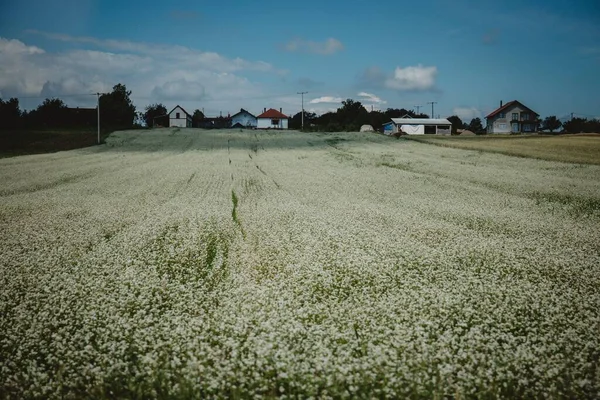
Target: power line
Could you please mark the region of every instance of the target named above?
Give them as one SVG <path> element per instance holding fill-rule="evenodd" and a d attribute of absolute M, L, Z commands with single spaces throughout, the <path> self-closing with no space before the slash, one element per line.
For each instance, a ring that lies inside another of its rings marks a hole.
<path fill-rule="evenodd" d="M 434 104 L 437 104 L 437 102 L 433 102 L 433 101 L 431 102 L 427 102 L 427 104 L 431 104 L 432 109 L 431 116 L 432 120 L 434 117 Z"/>
<path fill-rule="evenodd" d="M 49 98 L 71 97 L 91 96 L 95 96 L 98 94 L 96 93 L 84 93 L 80 94 L 60 94 L 48 96 L 49 95 L 39 95 L 33 96 L 35 95 L 21 96 L 11 96 L 11 97 L 19 99 L 37 99 L 44 98 L 42 99 Z M 101 93 L 99 94 L 103 94 L 105 93 Z"/>

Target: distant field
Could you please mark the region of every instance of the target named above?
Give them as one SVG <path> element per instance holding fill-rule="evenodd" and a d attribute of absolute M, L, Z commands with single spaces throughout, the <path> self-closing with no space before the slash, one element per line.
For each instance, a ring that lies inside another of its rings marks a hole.
<path fill-rule="evenodd" d="M 336 399 L 351 398 L 432 399 L 592 399 L 600 396 L 600 165 L 563 163 L 442 147 L 367 133 L 317 134 L 313 133 L 233 130 L 164 129 L 114 132 L 103 145 L 62 152 L 0 159 L 0 399 L 290 398 Z"/>
<path fill-rule="evenodd" d="M 411 136 L 406 139 L 450 147 L 499 153 L 514 156 L 534 158 L 553 161 L 600 165 L 600 135 L 588 135 L 533 136 L 492 135 L 463 137 L 459 136 Z"/>
<path fill-rule="evenodd" d="M 0 158 L 20 155 L 50 153 L 59 151 L 68 150 L 91 146 L 97 144 L 97 131 L 91 130 L 49 130 L 14 130 L 4 131 L 0 130 Z M 106 137 L 103 134 L 102 138 Z"/>

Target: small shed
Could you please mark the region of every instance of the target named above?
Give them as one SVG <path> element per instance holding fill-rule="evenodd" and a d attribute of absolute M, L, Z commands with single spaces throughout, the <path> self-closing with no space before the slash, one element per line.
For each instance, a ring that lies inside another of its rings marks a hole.
<path fill-rule="evenodd" d="M 370 125 L 362 125 L 360 129 L 360 132 L 373 132 L 374 130 L 372 126 Z"/>
<path fill-rule="evenodd" d="M 172 109 L 168 114 L 169 118 L 169 127 L 175 127 L 192 128 L 192 116 L 180 106 L 178 105 Z"/>
<path fill-rule="evenodd" d="M 268 110 L 265 108 L 263 113 L 257 116 L 257 129 L 288 129 L 288 121 L 289 117 L 282 113 L 282 108 L 278 111 L 272 108 Z"/>
<path fill-rule="evenodd" d="M 427 134 L 450 135 L 452 125 L 450 121 L 446 119 L 422 118 L 392 118 L 391 122 L 384 124 L 384 134 L 391 135 L 391 134 L 401 132 L 410 135 L 420 135 Z"/>

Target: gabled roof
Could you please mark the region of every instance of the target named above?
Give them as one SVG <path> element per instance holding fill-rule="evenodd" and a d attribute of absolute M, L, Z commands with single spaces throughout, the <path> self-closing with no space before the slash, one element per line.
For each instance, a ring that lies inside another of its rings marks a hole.
<path fill-rule="evenodd" d="M 446 119 L 440 119 L 418 118 L 391 118 L 392 122 L 397 125 L 451 125 L 450 121 Z"/>
<path fill-rule="evenodd" d="M 267 118 L 284 119 L 288 119 L 289 117 L 279 111 L 276 110 L 271 108 L 265 112 L 256 117 L 259 118 Z"/>
<path fill-rule="evenodd" d="M 192 115 L 190 114 L 182 107 L 178 105 L 177 105 L 168 113 L 169 117 L 170 115 L 175 109 L 180 108 L 187 116 L 192 117 Z"/>
<path fill-rule="evenodd" d="M 495 110 L 485 117 L 486 119 L 491 118 L 498 114 L 499 113 L 508 109 L 514 106 L 519 105 L 523 108 L 533 113 L 537 116 L 539 116 L 539 114 L 538 114 L 518 101 L 514 100 L 507 103 Z"/>
<path fill-rule="evenodd" d="M 254 118 L 256 118 L 253 114 L 242 108 L 241 107 L 240 112 L 239 112 L 231 116 L 231 118 L 232 118 L 240 114 L 246 113 L 247 114 L 253 117 Z"/>

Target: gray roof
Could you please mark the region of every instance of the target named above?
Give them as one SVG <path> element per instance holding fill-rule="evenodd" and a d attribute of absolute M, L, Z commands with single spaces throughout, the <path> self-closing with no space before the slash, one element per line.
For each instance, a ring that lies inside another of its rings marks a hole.
<path fill-rule="evenodd" d="M 417 118 L 392 118 L 392 122 L 393 122 L 397 125 L 451 125 L 450 121 L 446 119 L 439 119 Z"/>

